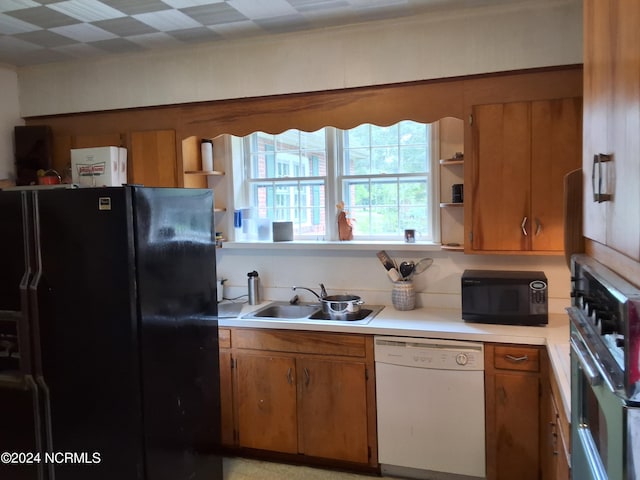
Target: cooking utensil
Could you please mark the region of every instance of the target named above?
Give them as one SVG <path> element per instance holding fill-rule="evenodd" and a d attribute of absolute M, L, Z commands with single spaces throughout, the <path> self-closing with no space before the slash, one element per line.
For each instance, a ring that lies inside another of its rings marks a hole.
<path fill-rule="evenodd" d="M 402 261 L 399 267 L 399 271 L 403 279 L 406 279 L 410 277 L 410 276 L 413 272 L 415 268 L 415 263 L 412 261 Z"/>
<path fill-rule="evenodd" d="M 340 320 L 347 319 L 360 311 L 360 306 L 365 303 L 359 296 L 346 294 L 344 295 L 331 295 L 321 298 L 322 311 L 330 316 L 331 319 Z"/>
<path fill-rule="evenodd" d="M 418 275 L 422 273 L 433 264 L 433 260 L 434 259 L 425 257 L 421 259 L 416 263 L 412 273 L 410 274 L 410 278 L 413 278 L 413 276 Z"/>

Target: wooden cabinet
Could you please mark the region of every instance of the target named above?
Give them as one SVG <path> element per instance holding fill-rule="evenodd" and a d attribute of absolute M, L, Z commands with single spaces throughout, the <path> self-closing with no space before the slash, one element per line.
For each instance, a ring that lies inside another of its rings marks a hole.
<path fill-rule="evenodd" d="M 288 455 L 298 461 L 309 459 L 322 459 L 330 462 L 368 467 L 377 466 L 377 447 L 375 409 L 375 387 L 372 336 L 238 328 L 230 330 L 230 347 L 220 351 L 222 355 L 230 355 L 230 378 L 221 385 L 223 398 L 231 394 L 233 425 L 226 423 L 223 402 L 223 438 L 226 446 L 238 449 L 251 449 Z"/>
<path fill-rule="evenodd" d="M 129 157 L 128 161 L 129 169 L 128 182 L 147 186 L 162 187 L 178 187 L 176 163 L 176 139 L 174 130 L 131 131 Z"/>
<path fill-rule="evenodd" d="M 640 57 L 640 3 L 631 1 L 585 0 L 584 5 L 584 142 L 583 148 L 584 202 L 584 236 L 606 245 L 636 261 L 640 260 L 640 164 L 637 157 L 640 152 Z M 594 195 L 600 193 L 611 196 L 602 202 Z M 605 163 L 597 164 L 596 159 L 610 159 Z"/>
<path fill-rule="evenodd" d="M 221 430 L 221 441 L 222 445 L 227 446 L 234 444 L 233 392 L 232 374 L 231 341 L 230 330 L 221 328 L 219 331 L 219 351 L 220 385 Z"/>
<path fill-rule="evenodd" d="M 472 159 L 465 172 L 466 199 L 469 204 L 470 219 L 466 250 L 470 252 L 558 253 L 563 251 L 563 182 L 565 174 L 580 167 L 582 101 L 578 98 L 561 99 L 499 104 L 477 105 L 473 107 L 472 143 L 473 147 Z"/>
<path fill-rule="evenodd" d="M 235 375 L 238 440 L 239 446 L 242 447 L 288 453 L 298 453 L 297 422 L 297 382 L 295 376 L 296 361 L 294 357 L 270 354 L 239 353 L 234 356 Z"/>
<path fill-rule="evenodd" d="M 548 373 L 543 381 L 542 400 L 541 444 L 542 480 L 570 480 L 570 421 L 560 399 L 559 388 L 554 375 L 546 365 Z"/>
<path fill-rule="evenodd" d="M 540 365 L 541 347 L 531 346 L 485 344 L 485 355 L 486 431 L 487 480 L 538 480 L 540 476 L 540 455 L 539 451 L 541 371 Z"/>
<path fill-rule="evenodd" d="M 367 366 L 362 361 L 328 360 L 317 358 L 303 358 L 298 361 L 298 384 L 301 391 L 299 408 L 300 430 L 300 452 L 306 455 L 343 460 L 358 463 L 365 463 L 369 462 L 367 408 Z"/>

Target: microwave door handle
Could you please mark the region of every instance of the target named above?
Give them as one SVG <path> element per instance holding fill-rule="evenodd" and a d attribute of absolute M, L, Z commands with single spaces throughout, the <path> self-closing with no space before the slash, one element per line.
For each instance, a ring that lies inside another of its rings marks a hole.
<path fill-rule="evenodd" d="M 602 383 L 602 377 L 593 363 L 588 357 L 585 347 L 574 338 L 572 337 L 570 340 L 571 347 L 591 386 L 596 386 Z"/>

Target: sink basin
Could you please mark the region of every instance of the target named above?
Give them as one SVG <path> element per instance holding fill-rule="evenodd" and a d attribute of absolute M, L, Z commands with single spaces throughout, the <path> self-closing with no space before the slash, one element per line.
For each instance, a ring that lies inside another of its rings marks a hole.
<path fill-rule="evenodd" d="M 353 322 L 351 323 L 367 324 L 385 307 L 377 305 L 364 305 L 356 314 L 349 314 L 347 318 L 339 319 L 334 319 L 330 318 L 329 314 L 322 311 L 322 307 L 318 304 L 290 304 L 287 302 L 282 302 L 274 301 L 255 311 L 245 315 L 241 318 L 248 319 L 279 320 L 320 321 L 341 323 Z"/>
<path fill-rule="evenodd" d="M 253 318 L 269 318 L 292 319 L 298 319 L 307 318 L 322 309 L 318 304 L 294 304 L 275 302 L 272 303 L 246 316 Z"/>

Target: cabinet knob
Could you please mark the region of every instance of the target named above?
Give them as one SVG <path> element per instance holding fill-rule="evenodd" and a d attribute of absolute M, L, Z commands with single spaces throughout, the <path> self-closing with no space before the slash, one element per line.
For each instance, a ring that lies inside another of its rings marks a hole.
<path fill-rule="evenodd" d="M 527 230 L 526 229 L 526 223 L 528 219 L 529 218 L 525 216 L 522 221 L 520 227 L 521 225 L 521 228 L 523 235 L 527 236 L 528 234 Z"/>

